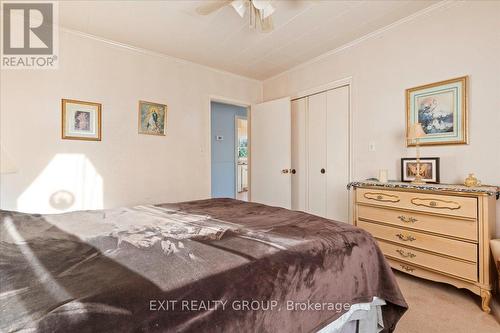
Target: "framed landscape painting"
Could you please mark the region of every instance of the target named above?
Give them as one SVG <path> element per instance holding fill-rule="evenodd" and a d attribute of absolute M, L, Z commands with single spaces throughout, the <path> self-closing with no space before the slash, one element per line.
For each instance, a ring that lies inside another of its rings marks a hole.
<path fill-rule="evenodd" d="M 422 179 L 424 181 L 427 183 L 439 183 L 440 179 L 439 166 L 440 168 L 439 158 L 420 158 L 420 165 L 419 172 Z M 404 182 L 410 182 L 414 180 L 417 173 L 417 160 L 414 158 L 401 158 L 401 180 Z"/>
<path fill-rule="evenodd" d="M 166 123 L 167 107 L 166 105 L 155 103 L 143 101 L 139 101 L 138 119 L 139 123 L 139 133 L 142 134 L 155 135 L 159 135 L 164 136 L 165 134 Z"/>
<path fill-rule="evenodd" d="M 66 99 L 62 99 L 62 139 L 80 140 L 99 141 L 101 140 L 101 104 L 97 103 L 74 100 Z"/>
<path fill-rule="evenodd" d="M 407 122 L 406 132 L 408 137 L 408 130 L 414 123 L 420 123 L 425 133 L 425 137 L 419 139 L 419 145 L 426 145 L 468 144 L 467 88 L 468 84 L 468 76 L 458 78 L 417 87 L 406 90 L 406 104 Z M 407 146 L 414 146 L 415 142 L 408 141 Z"/>

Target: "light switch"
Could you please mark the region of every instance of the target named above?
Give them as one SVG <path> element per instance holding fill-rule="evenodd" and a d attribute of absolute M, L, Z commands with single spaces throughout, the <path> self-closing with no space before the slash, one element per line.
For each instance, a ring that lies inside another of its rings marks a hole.
<path fill-rule="evenodd" d="M 374 152 L 376 151 L 376 147 L 374 142 L 370 142 L 369 144 L 369 148 L 368 146 L 370 152 Z"/>

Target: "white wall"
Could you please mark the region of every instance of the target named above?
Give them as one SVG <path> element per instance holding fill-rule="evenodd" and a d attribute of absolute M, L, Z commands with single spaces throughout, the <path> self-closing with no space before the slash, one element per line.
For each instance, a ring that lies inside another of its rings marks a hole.
<path fill-rule="evenodd" d="M 210 197 L 209 112 L 209 94 L 247 102 L 261 101 L 262 86 L 260 82 L 217 71 L 175 59 L 139 52 L 65 31 L 60 31 L 60 66 L 58 70 L 1 70 L 0 136 L 2 147 L 16 164 L 18 173 L 1 175 L 1 208 L 42 212 L 58 212 L 63 210 L 105 208 L 132 204 L 170 202 Z M 61 97 L 102 103 L 102 142 L 90 142 L 61 139 Z M 137 134 L 137 117 L 138 99 L 168 104 L 167 136 L 161 137 Z"/>
<path fill-rule="evenodd" d="M 429 147 L 422 147 L 423 156 L 441 156 L 441 181 L 447 183 L 461 183 L 469 172 L 475 172 L 484 183 L 500 185 L 500 1 L 477 1 L 462 3 L 451 3 L 398 25 L 351 47 L 339 51 L 264 82 L 264 101 L 289 95 L 347 77 L 352 76 L 352 97 L 354 156 L 354 178 L 376 177 L 379 169 L 387 167 L 391 179 L 400 179 L 400 157 L 415 156 L 415 148 L 406 148 L 404 139 L 405 123 L 405 89 L 416 86 L 465 75 L 470 77 L 469 99 L 470 145 Z M 497 201 L 497 232 L 500 236 L 500 202 Z M 369 142 L 376 143 L 376 152 L 368 152 Z"/>
<path fill-rule="evenodd" d="M 0 75 L 0 138 L 2 147 L 16 164 L 19 172 L 1 176 L 0 208 L 44 212 L 185 200 L 208 197 L 210 193 L 209 119 L 209 94 L 255 103 L 261 100 L 261 83 L 170 58 L 142 53 L 62 31 L 60 35 L 60 68 L 56 70 L 1 70 Z M 484 183 L 500 184 L 500 30 L 500 1 L 449 4 L 403 23 L 358 44 L 264 82 L 264 98 L 268 100 L 289 95 L 352 75 L 352 88 L 354 127 L 354 177 L 358 179 L 375 176 L 379 168 L 388 168 L 391 178 L 399 178 L 399 158 L 414 155 L 414 150 L 406 148 L 404 142 L 405 114 L 404 89 L 462 75 L 470 75 L 470 146 L 423 147 L 423 155 L 441 157 L 441 178 L 443 182 L 459 182 L 473 170 Z M 103 142 L 83 142 L 60 139 L 60 98 L 70 98 L 99 102 L 103 104 Z M 167 137 L 137 135 L 137 103 L 139 99 L 168 104 Z M 376 143 L 376 152 L 368 152 L 368 142 Z M 500 235 L 500 217 L 497 231 Z"/>

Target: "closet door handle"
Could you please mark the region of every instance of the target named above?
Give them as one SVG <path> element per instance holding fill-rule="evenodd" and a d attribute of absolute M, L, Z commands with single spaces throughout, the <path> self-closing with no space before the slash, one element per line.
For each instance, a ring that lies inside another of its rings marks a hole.
<path fill-rule="evenodd" d="M 325 174 L 326 170 L 323 168 L 320 170 L 321 174 Z"/>
<path fill-rule="evenodd" d="M 296 169 L 291 169 L 291 173 L 294 174 L 296 174 Z"/>

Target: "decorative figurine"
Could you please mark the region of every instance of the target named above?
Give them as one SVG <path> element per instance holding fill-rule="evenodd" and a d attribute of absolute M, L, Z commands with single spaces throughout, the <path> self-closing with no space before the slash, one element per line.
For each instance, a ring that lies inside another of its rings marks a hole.
<path fill-rule="evenodd" d="M 479 186 L 480 185 L 480 181 L 475 177 L 474 173 L 469 173 L 468 177 L 465 179 L 464 184 L 465 185 L 469 187 Z"/>

